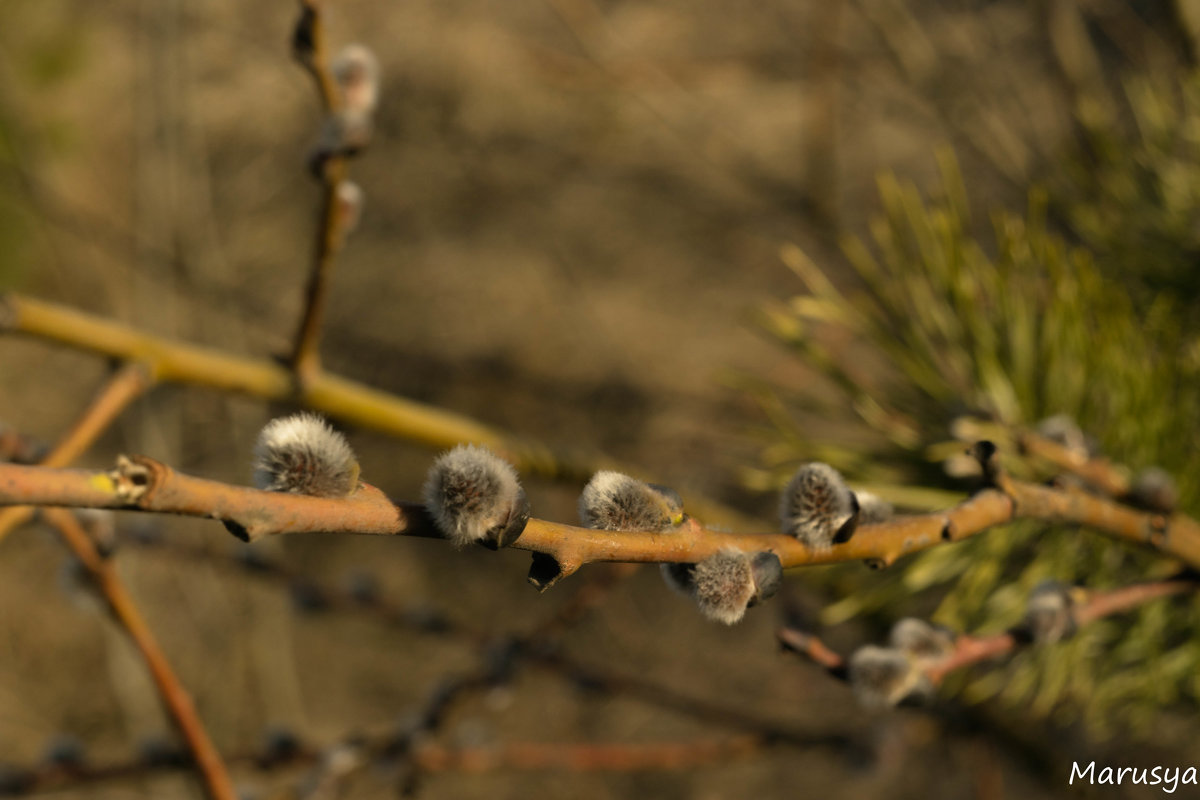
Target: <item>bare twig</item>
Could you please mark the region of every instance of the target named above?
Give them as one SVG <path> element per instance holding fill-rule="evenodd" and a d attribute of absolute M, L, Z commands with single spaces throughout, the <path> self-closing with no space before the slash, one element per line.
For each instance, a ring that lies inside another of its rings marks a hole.
<path fill-rule="evenodd" d="M 111 563 L 100 555 L 86 531 L 70 511 L 55 508 L 44 510 L 46 520 L 56 528 L 69 548 L 85 567 L 115 618 L 131 638 L 147 665 L 163 703 L 190 751 L 209 797 L 213 800 L 236 800 L 237 796 L 224 764 L 212 743 L 196 712 L 190 697 L 172 670 L 166 657 Z"/>
<path fill-rule="evenodd" d="M 1114 590 L 1087 592 L 1084 598 L 1070 613 L 1075 625 L 1082 626 L 1099 619 L 1127 611 L 1161 598 L 1196 591 L 1200 586 L 1195 579 L 1181 578 L 1132 585 Z M 935 685 L 941 683 L 950 673 L 1002 657 L 1020 648 L 1034 644 L 1027 630 L 1019 627 L 1002 633 L 978 637 L 963 633 L 954 638 L 954 652 L 924 668 L 926 675 Z M 847 680 L 846 659 L 828 647 L 816 635 L 791 628 L 783 628 L 776 634 L 784 648 L 805 657 L 841 680 Z"/>
<path fill-rule="evenodd" d="M 319 340 L 334 259 L 342 241 L 338 205 L 338 187 L 345 175 L 346 167 L 344 157 L 335 154 L 321 162 L 322 197 L 313 249 L 313 260 L 305 296 L 305 309 L 295 337 L 289 363 L 302 387 L 315 379 L 320 370 Z M 317 0 L 301 0 L 301 18 L 296 32 L 306 37 L 301 63 L 312 76 L 324 112 L 328 115 L 336 113 L 340 104 L 340 98 L 330 69 L 322 6 Z"/>
<path fill-rule="evenodd" d="M 123 410 L 153 384 L 153 378 L 149 370 L 140 364 L 132 363 L 117 371 L 108 381 L 78 419 L 59 441 L 40 461 L 41 465 L 49 467 L 60 467 L 68 465 L 81 455 L 112 423 Z M 34 512 L 34 508 L 17 506 L 0 510 L 0 541 L 12 530 L 30 519 Z"/>

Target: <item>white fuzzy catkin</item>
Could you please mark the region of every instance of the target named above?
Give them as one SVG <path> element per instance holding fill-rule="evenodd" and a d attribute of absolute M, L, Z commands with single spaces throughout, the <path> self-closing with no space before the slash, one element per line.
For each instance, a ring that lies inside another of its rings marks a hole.
<path fill-rule="evenodd" d="M 837 471 L 825 463 L 813 462 L 800 466 L 782 493 L 779 512 L 783 532 L 798 539 L 814 550 L 824 551 L 830 548 L 839 532 L 853 523 L 858 512 L 858 504 L 854 494 Z"/>
<path fill-rule="evenodd" d="M 345 46 L 331 62 L 330 71 L 341 92 L 343 109 L 370 114 L 374 112 L 378 101 L 379 79 L 380 72 L 378 62 L 372 51 L 364 45 L 355 43 Z"/>
<path fill-rule="evenodd" d="M 508 537 L 520 533 L 527 519 L 525 495 L 514 467 L 485 448 L 469 445 L 461 445 L 438 457 L 431 468 L 423 488 L 423 500 L 436 525 L 445 537 L 457 546 L 487 541 L 503 545 Z"/>
<path fill-rule="evenodd" d="M 955 636 L 950 632 L 920 619 L 910 617 L 899 620 L 893 627 L 890 634 L 890 643 L 892 647 L 904 653 L 922 668 L 934 665 L 949 657 L 955 651 Z"/>
<path fill-rule="evenodd" d="M 773 595 L 778 589 L 782 580 L 782 567 L 778 556 L 769 552 L 750 554 L 727 547 L 691 567 L 687 582 L 680 584 L 692 594 L 705 617 L 729 625 L 739 622 L 748 608 Z M 678 570 L 668 578 L 668 570 L 663 570 L 669 584 L 680 575 Z"/>
<path fill-rule="evenodd" d="M 894 517 L 894 508 L 892 504 L 871 492 L 860 491 L 854 493 L 859 507 L 857 525 L 874 524 L 884 522 Z"/>
<path fill-rule="evenodd" d="M 662 532 L 667 532 L 679 524 L 683 516 L 681 500 L 675 492 L 664 487 L 657 487 L 616 471 L 601 471 L 596 473 L 585 487 L 579 499 L 579 515 L 584 526 L 592 529 Z"/>
<path fill-rule="evenodd" d="M 849 682 L 857 698 L 864 707 L 877 709 L 895 706 L 908 699 L 924 699 L 932 693 L 932 683 L 912 659 L 898 649 L 867 645 L 854 652 L 849 661 Z"/>
<path fill-rule="evenodd" d="M 1034 641 L 1040 644 L 1051 644 L 1064 640 L 1074 634 L 1076 627 L 1074 616 L 1074 603 L 1069 586 L 1055 581 L 1045 581 L 1034 588 L 1027 601 L 1026 612 L 1024 623 Z"/>
<path fill-rule="evenodd" d="M 261 431 L 254 450 L 254 485 L 259 489 L 324 497 L 347 496 L 357 488 L 359 473 L 359 465 L 346 439 L 318 415 L 307 412 L 271 420 Z"/>
<path fill-rule="evenodd" d="M 749 605 L 755 599 L 756 591 L 749 556 L 735 549 L 725 548 L 696 565 L 692 575 L 694 595 L 701 611 L 707 618 L 731 626 L 740 621 Z"/>

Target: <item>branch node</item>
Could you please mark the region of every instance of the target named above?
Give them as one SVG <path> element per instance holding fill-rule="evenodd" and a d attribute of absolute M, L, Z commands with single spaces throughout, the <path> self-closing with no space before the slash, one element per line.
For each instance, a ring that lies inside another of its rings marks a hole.
<path fill-rule="evenodd" d="M 116 495 L 121 502 L 130 505 L 136 505 L 146 498 L 155 484 L 156 473 L 163 467 L 158 463 L 143 457 L 119 455 L 115 466 L 108 474 L 113 483 Z"/>
<path fill-rule="evenodd" d="M 580 566 L 576 563 L 561 562 L 556 556 L 534 551 L 528 577 L 528 582 L 542 593 L 563 578 L 573 574 Z"/>

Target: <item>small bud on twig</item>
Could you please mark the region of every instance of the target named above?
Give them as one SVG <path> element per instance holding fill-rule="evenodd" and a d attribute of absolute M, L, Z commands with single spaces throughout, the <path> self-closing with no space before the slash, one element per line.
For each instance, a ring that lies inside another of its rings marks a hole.
<path fill-rule="evenodd" d="M 1078 461 L 1083 461 L 1093 456 L 1097 448 L 1072 417 L 1065 413 L 1051 416 L 1040 421 L 1036 426 L 1035 430 L 1037 434 L 1060 445 L 1071 453 Z"/>
<path fill-rule="evenodd" d="M 903 618 L 893 625 L 890 635 L 890 646 L 903 653 L 916 663 L 919 668 L 924 669 L 940 662 L 952 655 L 955 649 L 955 636 L 950 632 L 917 618 Z"/>
<path fill-rule="evenodd" d="M 800 467 L 783 491 L 780 504 L 780 516 L 783 532 L 795 537 L 817 552 L 827 550 L 835 543 L 847 540 L 853 532 L 859 512 L 858 500 L 835 469 L 824 463 L 812 462 Z"/>
<path fill-rule="evenodd" d="M 513 466 L 483 448 L 469 445 L 461 445 L 439 457 L 431 468 L 423 490 L 423 499 L 439 530 L 455 545 L 461 547 L 473 542 L 479 542 L 493 548 L 504 546 L 516 540 L 524 529 L 529 517 L 528 503 Z"/>
<path fill-rule="evenodd" d="M 337 185 L 336 199 L 338 211 L 338 236 L 345 237 L 356 229 L 359 222 L 364 204 L 364 193 L 357 183 L 347 180 L 343 180 Z"/>
<path fill-rule="evenodd" d="M 658 532 L 667 532 L 681 524 L 684 518 L 682 501 L 677 493 L 666 487 L 646 483 L 627 475 L 613 471 L 596 472 L 585 487 L 579 499 L 579 515 L 584 526 L 592 529 Z"/>
<path fill-rule="evenodd" d="M 894 517 L 894 508 L 892 504 L 871 492 L 860 491 L 855 493 L 855 497 L 859 506 L 859 513 L 857 519 L 857 525 L 882 523 Z"/>
<path fill-rule="evenodd" d="M 852 689 L 862 705 L 869 708 L 884 708 L 898 705 L 903 702 L 924 700 L 932 694 L 932 685 L 928 678 L 906 654 L 896 649 L 868 645 L 858 649 L 850 658 L 848 676 Z"/>
<path fill-rule="evenodd" d="M 60 735 L 53 738 L 46 747 L 42 759 L 44 764 L 57 768 L 71 770 L 83 768 L 85 761 L 85 748 L 81 741 L 70 735 Z"/>
<path fill-rule="evenodd" d="M 366 114 L 372 114 L 377 106 L 380 70 L 377 59 L 369 48 L 361 44 L 354 43 L 344 47 L 334 59 L 330 66 L 331 73 L 341 93 L 343 109 Z"/>
<path fill-rule="evenodd" d="M 726 548 L 695 565 L 692 577 L 695 597 L 702 613 L 709 619 L 731 625 L 741 620 L 747 608 L 774 594 L 781 583 L 782 567 L 778 557 L 772 553 L 764 552 L 750 556 L 738 550 Z"/>
<path fill-rule="evenodd" d="M 337 497 L 351 494 L 358 485 L 359 465 L 347 441 L 318 415 L 303 412 L 294 415 L 273 420 L 262 429 L 255 447 L 254 485 L 260 489 L 325 497 Z"/>
<path fill-rule="evenodd" d="M 1069 586 L 1055 581 L 1046 581 L 1034 588 L 1028 599 L 1024 624 L 1034 642 L 1041 644 L 1050 644 L 1059 642 L 1073 635 L 1077 627 L 1074 617 L 1074 600 Z"/>
<path fill-rule="evenodd" d="M 1139 471 L 1132 480 L 1128 499 L 1136 505 L 1154 511 L 1169 513 L 1174 511 L 1178 503 L 1178 489 L 1174 479 L 1170 474 L 1160 467 L 1152 466 Z"/>

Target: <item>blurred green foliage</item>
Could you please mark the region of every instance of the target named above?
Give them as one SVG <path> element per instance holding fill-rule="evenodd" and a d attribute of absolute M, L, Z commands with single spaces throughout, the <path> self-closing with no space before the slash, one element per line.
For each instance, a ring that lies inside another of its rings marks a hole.
<path fill-rule="evenodd" d="M 1063 174 L 1051 182 L 1055 207 L 1060 209 L 1070 229 L 1093 253 L 1105 274 L 1138 290 L 1140 301 L 1152 300 L 1159 293 L 1169 293 L 1185 303 L 1200 300 L 1200 74 L 1163 70 L 1142 73 L 1125 81 L 1123 98 L 1091 94 L 1080 105 L 1078 116 L 1083 137 L 1079 154 L 1065 156 Z M 1187 320 L 1194 328 L 1200 327 L 1200 314 L 1192 313 Z"/>
<path fill-rule="evenodd" d="M 1187 309 L 1165 291 L 1139 305 L 1125 286 L 1104 276 L 1090 252 L 1070 245 L 1046 228 L 1046 193 L 1034 192 L 1025 214 L 995 213 L 989 242 L 973 234 L 965 189 L 953 156 L 942 156 L 943 189 L 926 203 L 915 187 L 887 175 L 880 180 L 883 215 L 871 226 L 871 242 L 849 237 L 843 247 L 858 279 L 852 288 L 840 288 L 796 247 L 785 248 L 783 258 L 805 284 L 808 292 L 763 309 L 766 327 L 830 382 L 828 388 L 790 396 L 776 388 L 760 386 L 756 392 L 775 423 L 763 470 L 746 475 L 753 486 L 780 486 L 798 462 L 822 458 L 901 505 L 921 506 L 925 498 L 897 485 L 967 492 L 976 484 L 947 474 L 942 462 L 964 447 L 948 441 L 952 420 L 966 413 L 1009 426 L 1029 426 L 1053 414 L 1067 413 L 1100 442 L 1106 455 L 1135 468 L 1158 463 L 1177 477 L 1185 509 L 1195 513 L 1200 471 L 1200 345 L 1180 322 Z M 1028 591 L 1046 577 L 1098 588 L 1128 584 L 1169 570 L 1166 561 L 1095 534 L 1026 521 L 914 557 L 879 577 L 848 565 L 822 573 L 839 600 L 823 611 L 826 624 L 862 614 L 890 618 L 899 612 L 927 614 L 959 630 L 996 631 L 1018 623 Z M 1193 614 L 1179 612 L 1179 600 L 1155 603 L 1135 614 L 1088 627 L 1070 642 L 1021 655 L 1009 667 L 976 672 L 956 688 L 973 701 L 999 695 L 1038 714 L 1082 714 L 1098 729 L 1120 720 L 1146 723 L 1165 703 L 1200 697 L 1200 642 L 1193 634 Z M 855 417 L 876 433 L 874 440 L 836 443 L 804 426 L 816 413 L 826 420 Z M 1006 465 L 1026 478 L 1043 478 L 1010 454 Z"/>

